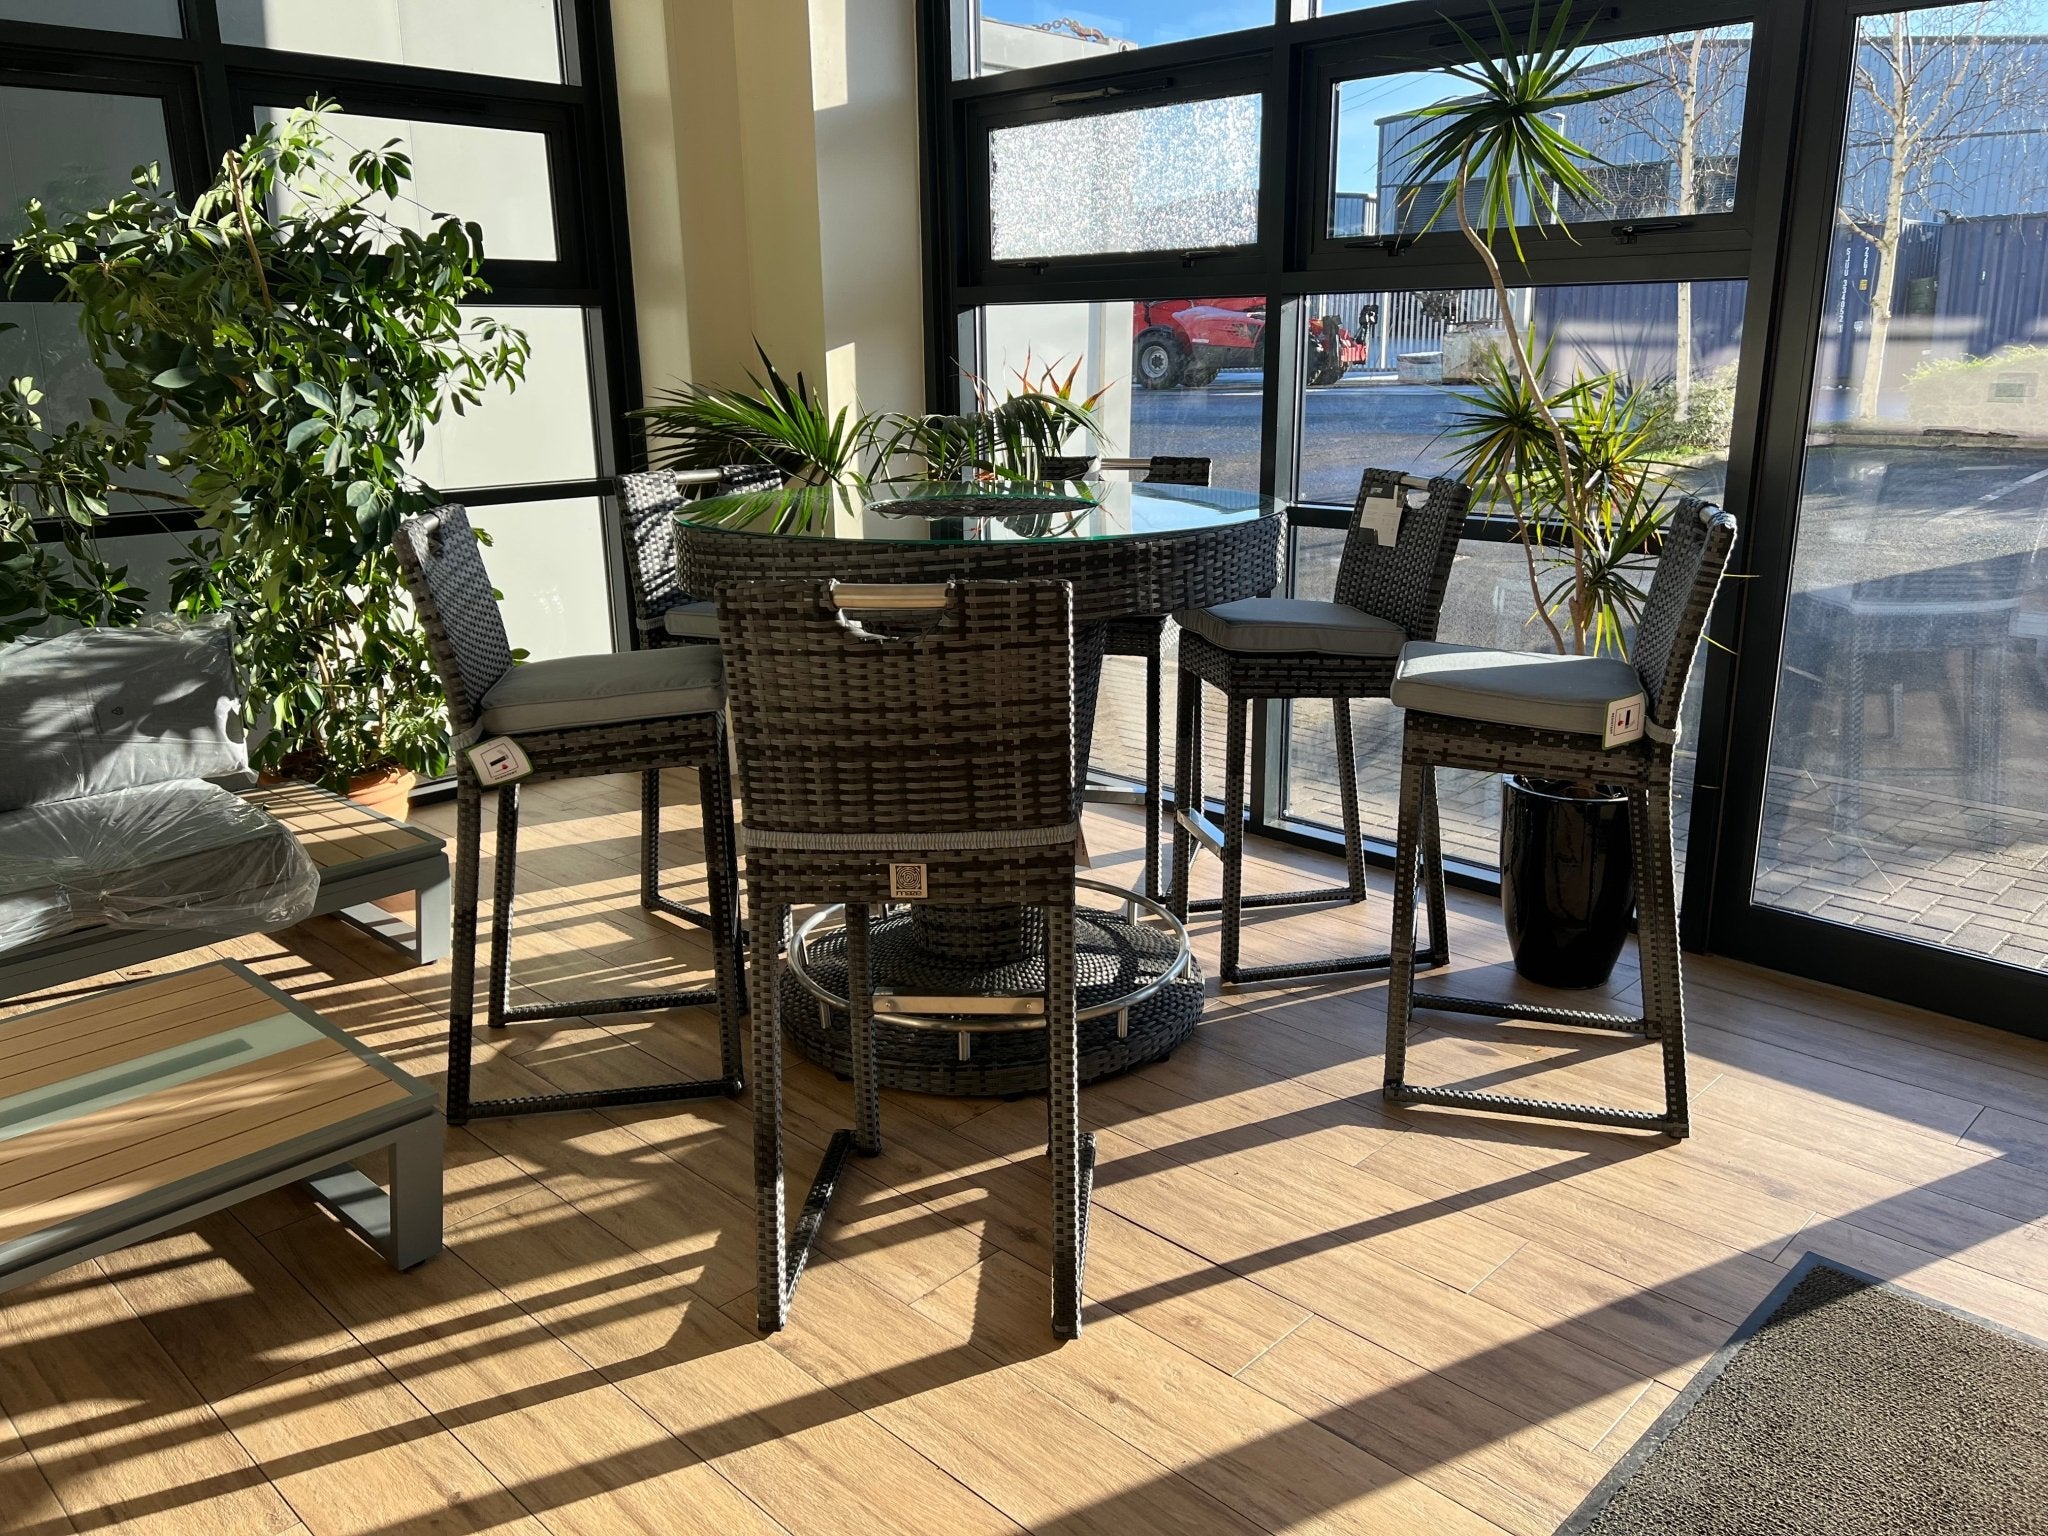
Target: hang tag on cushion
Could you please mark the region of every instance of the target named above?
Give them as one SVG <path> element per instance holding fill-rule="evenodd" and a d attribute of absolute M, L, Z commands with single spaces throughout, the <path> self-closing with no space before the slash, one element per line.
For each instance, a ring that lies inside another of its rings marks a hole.
<path fill-rule="evenodd" d="M 1383 547 L 1392 547 L 1398 543 L 1401 525 L 1406 508 L 1406 497 L 1398 486 L 1373 491 L 1365 500 L 1358 519 L 1359 526 L 1371 530 L 1377 544 Z"/>
<path fill-rule="evenodd" d="M 1639 693 L 1624 699 L 1615 701 L 1608 706 L 1603 737 L 1603 748 L 1608 750 L 1640 740 L 1645 735 L 1647 708 L 1646 695 Z"/>
<path fill-rule="evenodd" d="M 473 770 L 484 787 L 491 788 L 519 781 L 531 775 L 533 768 L 528 756 L 515 740 L 497 736 L 468 749 L 467 755 Z"/>

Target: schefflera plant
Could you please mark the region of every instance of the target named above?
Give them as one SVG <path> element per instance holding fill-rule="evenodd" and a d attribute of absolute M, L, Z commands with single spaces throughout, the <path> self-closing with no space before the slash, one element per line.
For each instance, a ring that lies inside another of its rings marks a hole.
<path fill-rule="evenodd" d="M 76 304 L 89 351 L 113 403 L 95 402 L 95 415 L 118 442 L 112 462 L 134 463 L 138 439 L 160 445 L 151 457 L 177 491 L 149 494 L 190 505 L 205 533 L 173 576 L 172 596 L 180 612 L 233 614 L 251 712 L 268 726 L 254 753 L 259 766 L 340 788 L 362 775 L 394 767 L 432 775 L 446 769 L 445 706 L 421 630 L 405 598 L 391 543 L 399 520 L 442 499 L 410 472 L 431 425 L 522 379 L 530 348 L 522 333 L 462 307 L 485 293 L 479 226 L 444 215 L 415 231 L 386 212 L 406 196 L 412 167 L 395 140 L 370 150 L 346 146 L 332 123 L 333 105 L 317 101 L 263 126 L 223 158 L 216 180 L 181 210 L 151 167 L 137 173 L 133 189 L 100 209 L 55 218 L 32 202 L 26 230 L 14 243 L 18 269 L 55 274 L 62 299 Z"/>

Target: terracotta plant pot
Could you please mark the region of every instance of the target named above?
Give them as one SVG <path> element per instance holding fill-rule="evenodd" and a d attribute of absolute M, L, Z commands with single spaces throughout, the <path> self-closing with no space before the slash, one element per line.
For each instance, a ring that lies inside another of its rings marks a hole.
<path fill-rule="evenodd" d="M 393 766 L 359 775 L 350 780 L 346 797 L 352 802 L 401 822 L 409 818 L 410 795 L 417 782 L 417 775 L 413 771 Z"/>

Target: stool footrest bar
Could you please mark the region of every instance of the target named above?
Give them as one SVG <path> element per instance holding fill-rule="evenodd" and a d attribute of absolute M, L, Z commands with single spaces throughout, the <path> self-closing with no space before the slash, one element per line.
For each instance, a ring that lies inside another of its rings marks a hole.
<path fill-rule="evenodd" d="M 1654 1130 L 1676 1137 L 1684 1137 L 1689 1129 L 1684 1121 L 1674 1121 L 1661 1112 L 1618 1109 L 1602 1106 L 1501 1095 L 1460 1089 L 1388 1084 L 1384 1095 L 1390 1103 L 1427 1105 L 1578 1122 L 1609 1127 Z"/>
<path fill-rule="evenodd" d="M 715 1005 L 719 998 L 714 990 L 669 993 L 653 993 L 637 996 L 583 1000 L 554 1004 L 523 1005 L 505 1010 L 501 1022 L 508 1023 L 650 1011 Z"/>
<path fill-rule="evenodd" d="M 635 1106 L 679 1100 L 733 1096 L 741 1091 L 742 1085 L 737 1079 L 711 1079 L 598 1090 L 529 1095 L 513 1098 L 474 1100 L 459 1110 L 451 1107 L 448 1122 L 456 1125 L 469 1120 Z"/>
<path fill-rule="evenodd" d="M 1448 995 L 1416 992 L 1411 1003 L 1415 1010 L 1426 1010 L 1598 1030 L 1642 1036 L 1654 1035 L 1655 1031 L 1651 1022 L 1643 1018 L 1609 1013 L 1558 1008 L 1533 1004 L 1462 998 Z"/>
<path fill-rule="evenodd" d="M 1343 974 L 1350 972 L 1391 969 L 1394 957 L 1388 953 L 1373 955 L 1362 955 L 1307 962 L 1235 967 L 1223 972 L 1220 979 L 1227 984 L 1235 984 Z M 1417 964 L 1426 967 L 1434 963 L 1428 951 L 1416 951 Z"/>
<path fill-rule="evenodd" d="M 1355 897 L 1347 885 L 1325 888 L 1243 895 L 1239 903 L 1241 908 L 1270 908 L 1358 901 L 1366 898 Z M 1190 912 L 1216 912 L 1224 909 L 1221 897 L 1206 897 L 1190 900 L 1189 907 Z"/>

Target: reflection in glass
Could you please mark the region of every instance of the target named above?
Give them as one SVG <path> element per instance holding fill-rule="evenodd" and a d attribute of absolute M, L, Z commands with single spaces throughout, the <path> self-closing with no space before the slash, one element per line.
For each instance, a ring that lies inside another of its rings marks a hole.
<path fill-rule="evenodd" d="M 1199 7 L 1165 4 L 1158 0 L 1109 0 L 1080 9 L 1066 0 L 952 0 L 956 77 L 984 76 L 1054 64 L 1109 57 L 1142 47 L 1270 24 L 1274 15 L 1271 0 L 1212 0 Z"/>
<path fill-rule="evenodd" d="M 2048 969 L 2048 778 L 2035 770 L 2048 754 L 2048 223 L 2048 38 L 2012 36 L 1999 8 L 1973 5 L 1866 18 L 1854 72 L 1839 209 L 1821 334 L 1754 892 L 1759 903 L 2037 969 Z"/>
<path fill-rule="evenodd" d="M 368 114 L 336 112 L 325 118 L 343 159 L 356 151 L 380 149 L 392 142 L 411 159 L 412 179 L 399 198 L 369 197 L 367 205 L 397 226 L 423 233 L 451 215 L 482 227 L 486 260 L 553 261 L 558 254 L 553 219 L 554 202 L 545 136 L 541 133 L 426 120 L 404 120 Z M 268 110 L 271 121 L 281 122 L 287 114 L 283 107 Z"/>
<path fill-rule="evenodd" d="M 428 432 L 425 446 L 412 467 L 423 480 L 441 490 L 587 479 L 597 475 L 596 440 L 585 311 L 574 307 L 493 305 L 470 314 L 486 314 L 525 333 L 532 347 L 524 378 L 516 390 L 494 387 L 479 406 L 460 416 L 449 413 Z"/>
<path fill-rule="evenodd" d="M 181 35 L 181 21 L 178 0 L 0 0 L 0 20 L 13 20 L 172 37 Z"/>
<path fill-rule="evenodd" d="M 223 41 L 287 51 L 550 82 L 563 80 L 555 0 L 334 0 L 217 0 Z"/>
<path fill-rule="evenodd" d="M 601 502 L 594 497 L 482 507 L 470 511 L 473 524 L 490 535 L 489 567 L 492 580 L 503 595 L 501 606 L 510 642 L 537 660 L 608 652 L 613 649 L 610 597 L 605 564 Z"/>
<path fill-rule="evenodd" d="M 169 185 L 168 135 L 159 98 L 0 85 L 0 241 L 12 237 L 23 229 L 22 204 L 31 197 L 39 199 L 56 215 L 98 207 L 130 189 L 131 174 L 138 168 L 155 162 Z"/>
<path fill-rule="evenodd" d="M 1751 28 L 1740 25 L 1593 47 L 1583 79 L 1588 86 L 1632 85 L 1627 93 L 1566 110 L 1557 128 L 1596 157 L 1586 172 L 1602 195 L 1590 204 L 1566 197 L 1560 210 L 1566 222 L 1674 218 L 1727 212 L 1733 209 L 1750 56 Z M 1439 124 L 1416 114 L 1420 109 L 1456 98 L 1464 88 L 1459 81 L 1434 70 L 1344 80 L 1336 86 L 1336 156 L 1329 234 L 1340 240 L 1415 234 L 1430 226 L 1450 183 L 1414 180 L 1410 173 Z M 1455 230 L 1456 211 L 1446 210 L 1434 228 Z M 1533 218 L 1525 191 L 1523 221 Z"/>
<path fill-rule="evenodd" d="M 991 256 L 998 261 L 1163 250 L 1195 250 L 1251 245 L 1258 237 L 1260 96 L 1244 95 L 997 128 L 989 134 Z"/>

